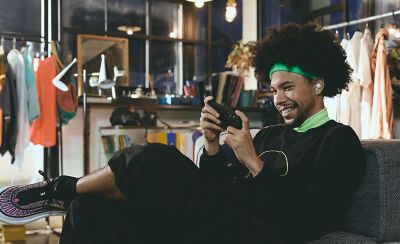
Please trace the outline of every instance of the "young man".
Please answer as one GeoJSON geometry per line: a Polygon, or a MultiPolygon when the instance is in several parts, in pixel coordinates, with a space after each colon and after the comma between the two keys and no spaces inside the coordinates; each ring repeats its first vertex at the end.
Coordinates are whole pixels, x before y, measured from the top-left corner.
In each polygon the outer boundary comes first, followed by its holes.
{"type": "Polygon", "coordinates": [[[276,108],[284,118],[286,124],[264,128],[252,139],[249,130],[249,120],[243,112],[235,111],[244,123],[241,130],[229,126],[224,140],[233,150],[238,164],[226,158],[219,144],[220,127],[217,112],[207,104],[211,97],[207,97],[199,121],[205,137],[205,148],[200,161],[200,169],[173,147],[157,144],[135,146],[116,153],[106,168],[79,179],[63,176],[34,185],[7,187],[0,192],[0,220],[13,223],[24,222],[55,213],[63,206],[68,208],[60,243],[301,243],[317,239],[330,231],[339,229],[347,209],[364,173],[364,155],[359,139],[351,128],[329,119],[323,101],[324,96],[332,97],[347,87],[351,70],[346,62],[343,50],[333,42],[333,38],[328,31],[320,31],[309,25],[302,26],[291,24],[272,30],[269,36],[255,47],[254,64],[259,81],[270,82],[276,108]]]}

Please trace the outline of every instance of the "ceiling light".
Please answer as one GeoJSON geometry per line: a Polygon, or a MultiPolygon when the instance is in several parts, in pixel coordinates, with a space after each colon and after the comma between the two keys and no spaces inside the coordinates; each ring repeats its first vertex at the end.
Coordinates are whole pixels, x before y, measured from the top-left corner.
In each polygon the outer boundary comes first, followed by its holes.
{"type": "Polygon", "coordinates": [[[199,8],[203,7],[205,2],[208,2],[213,0],[187,0],[185,1],[194,2],[196,7],[199,8]]]}
{"type": "Polygon", "coordinates": [[[226,10],[225,17],[226,21],[231,22],[234,20],[237,15],[236,4],[235,0],[228,0],[226,6],[226,10]]]}
{"type": "Polygon", "coordinates": [[[141,27],[135,26],[119,26],[118,29],[120,31],[126,32],[128,35],[132,35],[135,33],[133,32],[137,32],[141,31],[141,27]]]}

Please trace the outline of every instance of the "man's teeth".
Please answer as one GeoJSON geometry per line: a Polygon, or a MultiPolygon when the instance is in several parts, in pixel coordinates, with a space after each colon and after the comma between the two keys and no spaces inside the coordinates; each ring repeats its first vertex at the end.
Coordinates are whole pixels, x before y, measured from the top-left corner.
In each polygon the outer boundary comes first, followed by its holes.
{"type": "Polygon", "coordinates": [[[293,110],[295,109],[291,107],[292,108],[286,108],[282,110],[282,113],[288,113],[292,111],[293,110]]]}

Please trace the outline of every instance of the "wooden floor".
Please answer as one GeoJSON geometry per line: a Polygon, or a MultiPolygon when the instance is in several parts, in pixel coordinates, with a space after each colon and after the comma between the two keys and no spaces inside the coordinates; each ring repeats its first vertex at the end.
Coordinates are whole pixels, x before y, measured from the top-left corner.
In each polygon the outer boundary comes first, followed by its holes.
{"type": "Polygon", "coordinates": [[[59,242],[59,238],[57,235],[53,234],[44,234],[40,233],[40,234],[27,235],[27,240],[25,241],[18,241],[8,242],[4,242],[0,240],[0,244],[58,244],[59,242]]]}
{"type": "MultiPolygon", "coordinates": [[[[0,244],[59,244],[59,235],[53,233],[52,229],[48,229],[48,224],[49,223],[52,228],[59,233],[61,232],[63,217],[59,216],[50,217],[49,222],[48,222],[43,219],[37,221],[26,225],[26,241],[22,241],[4,242],[2,239],[2,234],[0,230],[0,244]]],[[[0,221],[0,228],[2,223],[0,221]]]]}

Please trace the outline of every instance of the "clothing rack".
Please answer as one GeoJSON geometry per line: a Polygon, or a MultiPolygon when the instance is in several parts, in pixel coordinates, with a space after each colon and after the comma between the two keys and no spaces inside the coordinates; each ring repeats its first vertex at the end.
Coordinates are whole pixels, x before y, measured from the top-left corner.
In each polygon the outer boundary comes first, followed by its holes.
{"type": "Polygon", "coordinates": [[[324,30],[336,29],[347,26],[354,25],[371,21],[384,18],[393,16],[398,15],[400,14],[400,10],[396,10],[398,11],[395,11],[383,14],[373,16],[360,19],[356,20],[353,20],[337,24],[326,26],[323,27],[324,30]]]}
{"type": "Polygon", "coordinates": [[[44,38],[40,37],[26,36],[22,36],[17,33],[5,32],[0,32],[0,38],[5,39],[3,40],[18,41],[32,42],[41,43],[46,43],[48,42],[44,41],[44,38]]]}
{"type": "MultiPolygon", "coordinates": [[[[43,170],[48,177],[54,178],[62,174],[63,174],[63,160],[62,151],[63,147],[62,140],[62,122],[60,121],[59,125],[56,126],[56,145],[52,147],[44,147],[43,150],[44,161],[43,162],[43,170]],[[54,168],[53,161],[57,161],[57,166],[54,168]],[[59,171],[61,166],[61,172],[59,171]]],[[[4,40],[8,40],[13,41],[13,48],[15,48],[17,41],[26,42],[30,42],[39,43],[45,48],[46,44],[50,44],[53,42],[60,43],[57,41],[46,41],[45,37],[41,37],[25,36],[17,33],[7,32],[0,32],[1,45],[4,46],[4,40]]],[[[62,234],[50,226],[50,222],[49,217],[46,217],[46,224],[47,222],[46,230],[44,230],[46,234],[52,233],[59,236],[62,234]]],[[[40,54],[41,56],[49,53],[43,50],[40,54]]]]}

